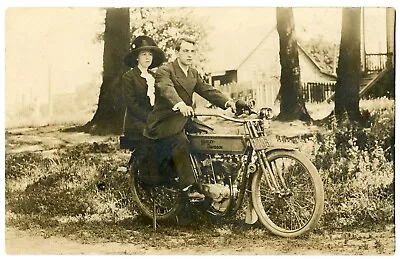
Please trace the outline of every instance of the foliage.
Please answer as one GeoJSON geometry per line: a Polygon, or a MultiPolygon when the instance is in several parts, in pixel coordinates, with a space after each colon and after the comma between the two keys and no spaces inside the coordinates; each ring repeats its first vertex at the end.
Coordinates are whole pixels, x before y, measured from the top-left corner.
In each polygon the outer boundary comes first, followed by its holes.
{"type": "Polygon", "coordinates": [[[325,192],[325,201],[324,214],[320,225],[324,228],[333,229],[382,226],[388,223],[394,223],[394,108],[394,101],[384,99],[364,101],[360,103],[364,120],[363,125],[351,121],[347,118],[340,122],[333,118],[319,133],[307,134],[289,138],[282,136],[277,139],[283,142],[290,142],[299,147],[302,152],[308,156],[317,168],[322,178],[325,192]]]}
{"type": "Polygon", "coordinates": [[[129,178],[127,174],[117,170],[119,165],[126,163],[126,157],[115,156],[115,144],[82,144],[61,150],[49,155],[30,153],[6,154],[6,183],[7,209],[14,213],[23,214],[40,215],[48,217],[54,217],[59,220],[66,218],[73,221],[77,219],[81,220],[102,219],[116,221],[124,217],[132,216],[132,202],[129,198],[129,178]]]}
{"type": "Polygon", "coordinates": [[[343,125],[339,125],[336,121],[332,121],[329,134],[320,134],[316,137],[319,148],[315,156],[315,163],[323,178],[326,197],[326,203],[324,221],[326,226],[337,227],[371,226],[375,224],[390,223],[394,222],[394,112],[393,107],[391,109],[374,111],[370,114],[364,110],[364,114],[372,126],[368,128],[362,128],[347,120],[343,125]]]}
{"type": "Polygon", "coordinates": [[[188,8],[167,8],[163,7],[147,8],[142,7],[140,8],[131,8],[132,37],[134,38],[140,35],[146,35],[152,37],[160,48],[165,51],[168,61],[171,61],[175,59],[175,47],[180,37],[189,37],[195,39],[198,53],[193,61],[194,65],[198,68],[201,73],[203,72],[203,63],[205,60],[205,52],[209,50],[205,40],[207,35],[207,27],[205,22],[198,19],[192,13],[194,9],[188,8]]]}

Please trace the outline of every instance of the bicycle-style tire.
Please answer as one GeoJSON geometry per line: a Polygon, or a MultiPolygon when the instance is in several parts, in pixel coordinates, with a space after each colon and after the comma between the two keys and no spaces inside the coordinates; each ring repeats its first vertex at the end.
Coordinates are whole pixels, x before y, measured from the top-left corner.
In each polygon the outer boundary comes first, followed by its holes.
{"type": "Polygon", "coordinates": [[[160,222],[168,222],[176,220],[176,217],[179,213],[182,207],[181,197],[181,193],[177,187],[169,186],[159,186],[155,187],[143,186],[140,181],[138,177],[139,173],[139,168],[137,165],[137,161],[134,161],[130,167],[130,184],[132,196],[133,200],[137,207],[143,215],[149,218],[153,219],[153,210],[154,206],[153,202],[153,198],[155,198],[156,210],[156,220],[160,222]]]}
{"type": "Polygon", "coordinates": [[[271,169],[277,173],[280,172],[289,190],[289,195],[283,197],[270,189],[265,176],[259,167],[253,176],[251,189],[253,205],[261,223],[271,232],[276,235],[283,237],[296,237],[305,234],[314,228],[317,224],[323,212],[324,202],[324,194],[322,181],[316,168],[306,157],[296,150],[274,150],[266,153],[266,157],[271,169]]]}

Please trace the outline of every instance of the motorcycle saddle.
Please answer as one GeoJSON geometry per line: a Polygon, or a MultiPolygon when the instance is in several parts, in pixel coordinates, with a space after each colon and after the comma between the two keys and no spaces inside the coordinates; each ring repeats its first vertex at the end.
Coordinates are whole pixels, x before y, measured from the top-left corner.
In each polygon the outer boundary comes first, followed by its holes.
{"type": "Polygon", "coordinates": [[[188,120],[185,126],[185,128],[186,132],[191,133],[210,133],[214,131],[214,128],[206,124],[200,120],[196,118],[192,118],[188,120]]]}

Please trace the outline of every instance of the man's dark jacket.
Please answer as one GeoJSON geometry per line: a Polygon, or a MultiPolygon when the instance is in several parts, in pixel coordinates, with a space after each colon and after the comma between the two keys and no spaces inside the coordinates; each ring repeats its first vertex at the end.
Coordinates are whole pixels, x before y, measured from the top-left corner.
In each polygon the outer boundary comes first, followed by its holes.
{"type": "Polygon", "coordinates": [[[149,114],[147,120],[147,126],[144,132],[145,136],[152,139],[160,139],[174,135],[182,131],[188,119],[182,115],[179,111],[172,111],[173,106],[182,101],[189,106],[193,106],[193,94],[195,92],[213,104],[223,109],[226,109],[225,105],[229,98],[210,85],[203,82],[197,70],[193,68],[189,68],[187,77],[180,67],[176,59],[174,62],[166,64],[157,69],[155,77],[156,81],[155,85],[156,93],[154,109],[149,114]]]}

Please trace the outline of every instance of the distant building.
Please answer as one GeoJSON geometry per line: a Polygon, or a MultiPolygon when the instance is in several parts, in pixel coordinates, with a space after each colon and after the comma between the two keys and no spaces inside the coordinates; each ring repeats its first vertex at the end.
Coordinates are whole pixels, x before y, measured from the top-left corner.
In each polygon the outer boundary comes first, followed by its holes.
{"type": "MultiPolygon", "coordinates": [[[[279,55],[279,36],[275,26],[262,39],[258,38],[263,35],[250,35],[237,44],[227,45],[222,59],[215,62],[210,72],[210,83],[234,97],[245,99],[254,99],[258,107],[273,105],[277,98],[280,86],[280,77],[281,69],[279,55]],[[238,46],[236,51],[233,46],[238,46]]],[[[367,96],[377,97],[382,96],[394,97],[394,87],[395,42],[394,38],[395,8],[386,8],[386,25],[375,28],[373,32],[379,32],[386,31],[386,51],[370,50],[373,52],[367,52],[366,42],[369,47],[382,43],[382,38],[365,29],[364,8],[363,13],[361,36],[361,66],[360,97],[367,96]],[[364,37],[368,33],[372,34],[368,38],[364,37]]],[[[329,46],[321,51],[314,51],[311,46],[298,44],[299,61],[301,81],[303,85],[303,95],[307,101],[331,101],[334,96],[334,90],[336,79],[336,70],[338,62],[339,46],[329,46]]],[[[377,16],[370,16],[370,24],[376,23],[377,16]]]]}
{"type": "MultiPolygon", "coordinates": [[[[225,63],[228,70],[223,67],[214,69],[211,73],[211,83],[223,91],[232,95],[238,95],[242,98],[255,100],[258,107],[265,106],[271,106],[275,101],[279,91],[280,85],[280,77],[281,69],[279,57],[279,34],[274,26],[258,44],[248,51],[248,55],[238,64],[231,64],[228,55],[225,63]]],[[[299,59],[302,83],[313,82],[336,82],[336,76],[325,71],[308,55],[302,47],[298,44],[299,59]]]]}

